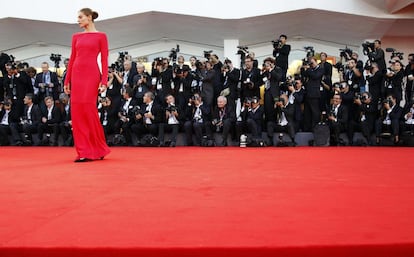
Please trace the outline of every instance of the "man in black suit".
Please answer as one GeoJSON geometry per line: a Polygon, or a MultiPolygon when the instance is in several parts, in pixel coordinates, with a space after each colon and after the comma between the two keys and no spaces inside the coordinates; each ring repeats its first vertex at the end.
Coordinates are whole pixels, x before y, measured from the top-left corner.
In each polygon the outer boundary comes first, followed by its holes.
{"type": "Polygon", "coordinates": [[[236,132],[238,139],[243,134],[247,133],[251,133],[253,140],[260,140],[262,137],[262,127],[264,111],[263,107],[260,105],[258,97],[254,97],[250,99],[248,97],[244,102],[241,112],[240,117],[241,115],[242,120],[236,122],[236,132]]]}
{"type": "Polygon", "coordinates": [[[376,143],[379,144],[380,142],[380,137],[383,136],[390,135],[394,139],[394,143],[397,144],[399,143],[400,121],[403,113],[403,109],[398,105],[396,103],[396,97],[393,95],[389,95],[383,102],[383,107],[380,112],[380,118],[376,122],[375,131],[376,129],[376,143]]]}
{"type": "Polygon", "coordinates": [[[223,96],[219,96],[217,99],[217,105],[214,109],[212,115],[212,124],[214,127],[216,132],[218,133],[222,133],[222,139],[220,143],[220,145],[225,146],[227,146],[227,141],[229,133],[231,129],[234,125],[236,118],[236,114],[233,106],[232,105],[228,105],[227,98],[223,96]]]}
{"type": "Polygon", "coordinates": [[[23,115],[24,105],[24,99],[27,93],[33,93],[33,87],[31,86],[31,82],[29,77],[26,73],[22,71],[18,71],[17,67],[11,63],[6,64],[7,75],[4,79],[3,84],[6,90],[6,97],[12,101],[12,108],[16,110],[16,112],[19,117],[23,115]]]}
{"type": "Polygon", "coordinates": [[[205,135],[211,138],[212,137],[211,124],[211,107],[204,103],[202,98],[200,94],[195,93],[190,100],[186,110],[186,121],[184,124],[184,129],[186,136],[186,141],[188,146],[194,145],[192,140],[193,130],[195,135],[196,139],[195,145],[201,146],[202,136],[205,135]]]}
{"type": "Polygon", "coordinates": [[[70,107],[69,96],[64,93],[61,93],[59,97],[60,104],[61,120],[60,124],[59,125],[59,132],[61,136],[62,134],[63,144],[65,146],[73,146],[72,125],[70,110],[70,107]]]}
{"type": "Polygon", "coordinates": [[[173,94],[171,86],[173,79],[173,71],[172,66],[169,65],[169,59],[167,58],[163,58],[161,62],[157,61],[155,63],[155,67],[153,68],[151,76],[152,76],[154,84],[151,86],[155,87],[153,92],[156,92],[156,96],[157,96],[156,102],[159,104],[164,104],[164,100],[166,95],[171,94],[173,94]]]}
{"type": "MultiPolygon", "coordinates": [[[[174,97],[176,100],[176,105],[180,107],[181,110],[184,110],[185,107],[192,95],[192,88],[193,76],[190,72],[190,68],[189,66],[184,64],[181,66],[181,60],[176,67],[174,69],[173,78],[175,95],[174,97]]],[[[179,60],[181,59],[180,57],[179,60]]]]}
{"type": "Polygon", "coordinates": [[[320,109],[320,105],[321,93],[320,95],[321,87],[321,81],[324,73],[324,69],[319,66],[315,57],[311,57],[309,60],[309,65],[304,65],[302,68],[302,76],[306,81],[305,86],[307,94],[305,99],[304,118],[304,131],[312,131],[314,126],[320,121],[320,117],[321,113],[320,109]]]}
{"type": "Polygon", "coordinates": [[[298,132],[299,130],[303,130],[303,112],[304,106],[303,108],[306,93],[304,88],[303,87],[302,81],[300,75],[296,75],[292,84],[288,86],[289,94],[289,101],[293,101],[293,103],[295,111],[294,119],[295,123],[295,132],[298,132]]]}
{"type": "Polygon", "coordinates": [[[227,59],[224,61],[224,65],[222,68],[222,74],[223,88],[224,92],[228,91],[228,95],[225,95],[227,99],[227,104],[230,105],[234,106],[235,105],[235,101],[238,97],[239,93],[238,90],[238,85],[240,81],[240,70],[234,67],[231,60],[227,59]]]}
{"type": "Polygon", "coordinates": [[[140,112],[134,115],[134,124],[131,125],[131,131],[136,134],[138,139],[141,139],[144,134],[150,134],[155,137],[163,137],[164,132],[162,127],[162,125],[160,130],[160,124],[164,122],[165,118],[164,117],[164,113],[163,109],[159,104],[155,102],[155,95],[151,92],[145,92],[143,99],[143,104],[140,109],[140,112]]]}
{"type": "Polygon", "coordinates": [[[370,49],[370,51],[368,55],[371,62],[376,62],[378,65],[379,70],[385,75],[386,69],[385,54],[383,49],[381,47],[381,41],[379,40],[375,40],[374,43],[374,49],[370,49]]]}
{"type": "Polygon", "coordinates": [[[243,69],[241,82],[242,82],[241,96],[241,100],[244,101],[245,98],[249,98],[256,97],[260,98],[260,87],[263,83],[261,76],[260,71],[258,68],[254,68],[253,64],[253,60],[251,56],[247,56],[245,60],[245,69],[243,69]]]}
{"type": "Polygon", "coordinates": [[[294,137],[295,139],[295,118],[294,120],[295,112],[295,106],[289,102],[289,98],[286,94],[282,94],[279,100],[275,103],[274,107],[275,109],[274,114],[276,117],[273,121],[273,119],[267,122],[267,134],[269,139],[270,145],[273,145],[273,136],[274,132],[287,132],[289,135],[293,143],[295,142],[294,137]]]}
{"type": "Polygon", "coordinates": [[[46,62],[41,63],[42,73],[37,74],[35,80],[35,84],[34,86],[39,89],[39,105],[44,108],[45,108],[44,104],[44,99],[48,96],[52,96],[54,100],[58,100],[59,92],[59,83],[58,78],[56,73],[49,70],[49,64],[46,62]]]}
{"type": "Polygon", "coordinates": [[[44,99],[46,110],[42,112],[41,122],[38,127],[38,136],[40,145],[46,145],[48,144],[52,146],[58,146],[59,125],[61,118],[61,113],[57,106],[54,105],[54,101],[52,96],[48,96],[44,99]],[[51,133],[50,141],[46,138],[44,138],[44,133],[51,133]]]}
{"type": "Polygon", "coordinates": [[[169,145],[168,146],[172,147],[176,147],[176,140],[179,130],[182,125],[185,118],[185,113],[181,107],[175,101],[175,97],[172,95],[167,95],[166,100],[167,107],[165,109],[165,123],[159,123],[160,129],[160,136],[159,138],[160,142],[160,146],[165,144],[164,139],[164,133],[167,131],[172,133],[169,145]]]}
{"type": "Polygon", "coordinates": [[[280,83],[283,77],[281,67],[276,66],[273,58],[270,57],[265,59],[262,72],[262,79],[265,85],[264,102],[265,117],[266,121],[275,121],[276,116],[274,115],[275,111],[274,107],[275,103],[279,101],[280,91],[280,83]]]}
{"type": "Polygon", "coordinates": [[[341,104],[342,103],[342,99],[340,94],[335,94],[332,99],[332,103],[330,111],[328,114],[328,121],[330,129],[331,135],[330,141],[330,145],[337,146],[340,142],[340,141],[339,137],[341,132],[345,132],[347,128],[348,122],[348,110],[346,106],[341,104]]]}
{"type": "Polygon", "coordinates": [[[135,122],[135,116],[140,112],[140,108],[137,101],[133,96],[133,89],[130,87],[126,87],[122,92],[123,99],[121,102],[120,108],[118,114],[118,119],[115,124],[115,133],[123,135],[127,144],[131,146],[133,145],[131,133],[131,127],[135,122]]]}
{"type": "Polygon", "coordinates": [[[287,35],[280,35],[279,40],[275,41],[274,40],[273,48],[274,46],[273,55],[276,59],[276,65],[280,67],[282,70],[282,81],[285,81],[288,68],[288,57],[291,49],[290,45],[286,44],[287,39],[287,35]]]}
{"type": "Polygon", "coordinates": [[[114,76],[117,80],[119,84],[121,84],[123,89],[129,86],[130,87],[132,88],[133,86],[133,81],[134,77],[137,73],[137,70],[132,67],[134,66],[132,61],[128,59],[125,59],[123,65],[123,72],[119,72],[119,71],[114,72],[114,76]]]}
{"type": "Polygon", "coordinates": [[[373,100],[372,95],[368,92],[363,92],[360,97],[355,97],[354,102],[355,107],[356,105],[355,112],[356,112],[353,116],[354,118],[350,120],[348,128],[348,134],[349,144],[353,146],[354,142],[353,139],[355,131],[361,131],[366,140],[367,140],[368,144],[372,144],[370,137],[374,130],[376,119],[377,121],[378,111],[377,104],[372,101],[373,100]]]}
{"type": "Polygon", "coordinates": [[[9,100],[5,99],[7,100],[0,102],[0,146],[4,146],[10,144],[8,136],[12,133],[10,128],[12,123],[17,123],[19,122],[19,118],[14,110],[12,110],[12,104],[9,100]]]}
{"type": "Polygon", "coordinates": [[[37,105],[33,104],[33,100],[34,96],[32,93],[28,93],[24,98],[24,102],[25,106],[24,111],[24,115],[22,116],[21,123],[11,123],[11,131],[13,138],[17,145],[32,145],[32,134],[37,132],[40,123],[42,118],[40,109],[37,105]],[[24,139],[21,138],[19,132],[23,131],[24,135],[24,139]]]}
{"type": "Polygon", "coordinates": [[[377,63],[371,63],[371,67],[369,70],[369,76],[368,74],[367,79],[369,86],[369,91],[372,97],[372,104],[377,105],[378,105],[380,97],[381,97],[381,91],[383,88],[384,80],[384,76],[382,72],[380,71],[377,63]]]}

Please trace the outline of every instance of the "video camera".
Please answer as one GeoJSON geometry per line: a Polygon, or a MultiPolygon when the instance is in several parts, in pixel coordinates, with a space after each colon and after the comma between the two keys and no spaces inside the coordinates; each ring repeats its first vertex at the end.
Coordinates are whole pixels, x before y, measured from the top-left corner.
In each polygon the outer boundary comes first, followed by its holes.
{"type": "Polygon", "coordinates": [[[214,51],[211,50],[207,50],[209,51],[204,51],[204,58],[209,59],[211,55],[211,53],[214,51]]]}
{"type": "MultiPolygon", "coordinates": [[[[396,49],[392,48],[386,48],[385,51],[387,52],[391,52],[391,59],[392,59],[396,57],[400,58],[399,59],[399,60],[403,60],[403,57],[404,53],[400,52],[399,53],[396,49]]],[[[391,61],[388,62],[391,63],[391,61]]]]}
{"type": "Polygon", "coordinates": [[[309,65],[310,63],[309,64],[309,59],[314,56],[315,53],[314,48],[313,46],[305,46],[304,48],[306,53],[306,57],[303,59],[302,60],[302,65],[309,65]]]}
{"type": "Polygon", "coordinates": [[[180,47],[177,43],[176,48],[172,48],[170,52],[169,57],[172,61],[172,62],[176,62],[177,57],[177,53],[180,52],[180,47]]]}
{"type": "Polygon", "coordinates": [[[365,41],[367,42],[362,43],[363,50],[363,54],[365,55],[369,55],[372,51],[373,52],[375,47],[375,43],[373,42],[365,41]]]}
{"type": "Polygon", "coordinates": [[[273,48],[280,48],[282,44],[281,40],[279,39],[277,40],[273,40],[271,41],[273,45],[273,48]]]}
{"type": "Polygon", "coordinates": [[[50,60],[54,62],[55,65],[54,66],[55,68],[59,68],[59,64],[61,60],[61,55],[59,54],[53,54],[53,52],[50,56],[50,60]]]}
{"type": "Polygon", "coordinates": [[[125,57],[128,56],[128,52],[126,51],[122,51],[118,53],[119,55],[117,59],[114,63],[112,63],[110,67],[114,70],[119,72],[123,72],[124,70],[124,65],[125,57]]]}
{"type": "Polygon", "coordinates": [[[339,49],[340,53],[340,57],[345,59],[346,61],[350,60],[351,57],[353,52],[352,49],[351,49],[346,46],[344,49],[339,49]]]}

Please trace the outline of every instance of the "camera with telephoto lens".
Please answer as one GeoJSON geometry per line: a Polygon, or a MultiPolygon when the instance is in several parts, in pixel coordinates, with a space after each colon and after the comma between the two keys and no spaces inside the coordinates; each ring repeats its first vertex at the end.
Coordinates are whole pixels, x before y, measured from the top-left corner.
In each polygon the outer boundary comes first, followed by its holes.
{"type": "Polygon", "coordinates": [[[354,99],[354,100],[358,100],[357,99],[361,101],[366,101],[368,99],[366,94],[356,93],[355,92],[354,99]]]}
{"type": "Polygon", "coordinates": [[[338,62],[332,66],[338,70],[338,72],[344,72],[345,68],[345,66],[341,63],[343,62],[338,62]]]}

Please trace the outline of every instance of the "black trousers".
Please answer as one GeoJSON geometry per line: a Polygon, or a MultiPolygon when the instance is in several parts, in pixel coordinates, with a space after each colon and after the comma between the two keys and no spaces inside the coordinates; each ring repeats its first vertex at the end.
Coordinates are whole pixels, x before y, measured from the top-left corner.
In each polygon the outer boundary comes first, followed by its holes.
{"type": "Polygon", "coordinates": [[[176,143],[176,139],[179,131],[180,125],[181,124],[166,124],[162,123],[164,124],[159,124],[160,128],[158,129],[160,130],[159,135],[159,139],[161,144],[164,144],[165,134],[165,132],[172,132],[170,141],[173,143],[176,143]]]}
{"type": "Polygon", "coordinates": [[[6,125],[0,124],[0,144],[1,146],[8,145],[10,144],[8,136],[12,133],[11,132],[10,125],[6,125]]]}
{"type": "Polygon", "coordinates": [[[208,135],[206,136],[212,137],[212,133],[210,124],[207,122],[187,121],[184,124],[184,129],[186,137],[186,141],[187,145],[192,146],[190,145],[201,145],[201,142],[203,135],[208,135]],[[194,131],[196,141],[195,144],[194,143],[192,137],[194,131]]]}
{"type": "Polygon", "coordinates": [[[241,135],[244,134],[248,133],[252,134],[253,138],[257,139],[261,139],[262,137],[262,129],[261,124],[256,123],[256,121],[252,119],[248,119],[245,121],[237,121],[236,124],[236,132],[237,140],[239,140],[241,135]]]}
{"type": "Polygon", "coordinates": [[[307,132],[311,132],[313,131],[313,127],[320,121],[321,112],[320,107],[320,98],[306,98],[305,102],[304,117],[304,130],[307,132]]]}
{"type": "Polygon", "coordinates": [[[38,127],[38,138],[41,142],[44,138],[44,133],[51,133],[52,135],[50,139],[51,139],[51,143],[57,144],[59,133],[59,124],[52,124],[40,123],[38,127]]]}
{"type": "Polygon", "coordinates": [[[273,144],[273,136],[274,132],[287,132],[292,140],[292,142],[294,141],[295,133],[295,129],[294,124],[290,123],[284,126],[282,126],[276,123],[277,122],[269,121],[271,122],[267,122],[267,133],[268,137],[271,141],[273,144]]]}

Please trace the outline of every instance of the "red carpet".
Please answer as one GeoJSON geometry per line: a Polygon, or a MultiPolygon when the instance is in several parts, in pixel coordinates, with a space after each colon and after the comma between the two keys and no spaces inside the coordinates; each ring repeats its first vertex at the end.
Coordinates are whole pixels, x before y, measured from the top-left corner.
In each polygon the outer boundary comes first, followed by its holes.
{"type": "Polygon", "coordinates": [[[88,163],[72,163],[76,152],[71,148],[28,148],[2,147],[0,151],[1,164],[0,173],[0,256],[71,256],[303,256],[414,256],[414,152],[412,148],[313,148],[307,147],[285,148],[199,148],[180,147],[174,148],[112,148],[112,152],[105,160],[88,163]]]}

